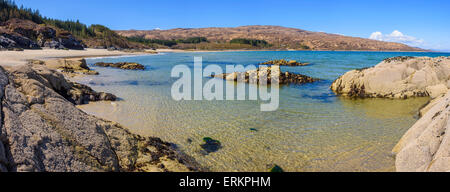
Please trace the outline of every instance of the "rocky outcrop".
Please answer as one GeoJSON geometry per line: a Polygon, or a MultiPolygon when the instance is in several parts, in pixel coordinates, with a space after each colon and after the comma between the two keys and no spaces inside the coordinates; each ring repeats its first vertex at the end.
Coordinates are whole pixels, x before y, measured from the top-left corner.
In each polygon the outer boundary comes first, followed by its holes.
{"type": "Polygon", "coordinates": [[[289,60],[281,59],[279,60],[273,60],[262,63],[260,64],[263,65],[271,65],[288,66],[305,66],[310,64],[308,63],[301,63],[294,60],[289,60]]]}
{"type": "Polygon", "coordinates": [[[440,96],[429,103],[426,107],[421,110],[422,116],[407,132],[393,149],[393,153],[396,154],[396,169],[400,172],[418,172],[429,171],[446,172],[450,171],[450,91],[448,91],[446,95],[440,96]]]}
{"type": "Polygon", "coordinates": [[[450,86],[450,57],[438,57],[434,58],[426,57],[397,57],[387,59],[374,67],[365,69],[355,70],[348,72],[339,78],[332,84],[331,88],[335,93],[351,97],[356,97],[365,98],[369,97],[392,98],[402,98],[415,97],[430,96],[434,98],[446,93],[450,86]]]}
{"type": "Polygon", "coordinates": [[[34,60],[30,61],[30,63],[35,64],[39,64],[43,65],[44,64],[49,68],[58,70],[66,74],[73,75],[79,74],[92,75],[96,75],[100,74],[96,71],[90,69],[87,64],[85,59],[76,58],[74,59],[58,59],[45,61],[34,60]]]}
{"type": "Polygon", "coordinates": [[[0,26],[0,49],[4,49],[11,50],[15,48],[30,49],[39,49],[40,47],[39,45],[30,39],[19,34],[12,32],[10,32],[6,30],[0,26]]]}
{"type": "Polygon", "coordinates": [[[26,49],[34,49],[44,47],[59,49],[73,49],[80,50],[84,49],[83,43],[77,39],[69,32],[50,26],[40,25],[28,20],[16,19],[12,19],[2,24],[4,25],[0,27],[0,42],[2,42],[1,46],[6,49],[9,48],[16,48],[18,47],[26,49]]]}
{"type": "Polygon", "coordinates": [[[105,67],[109,67],[122,69],[129,70],[145,70],[145,66],[142,65],[134,62],[125,62],[111,63],[100,62],[93,64],[96,66],[105,67]]]}
{"type": "Polygon", "coordinates": [[[251,70],[244,72],[237,72],[226,74],[213,75],[212,77],[224,79],[228,81],[244,82],[247,83],[259,84],[260,79],[262,80],[267,79],[267,84],[278,82],[280,84],[299,84],[310,83],[320,80],[315,78],[309,77],[305,75],[291,73],[289,72],[281,72],[280,67],[277,65],[267,67],[260,67],[255,70],[251,70]],[[279,78],[272,79],[272,76],[279,78]]]}
{"type": "Polygon", "coordinates": [[[331,87],[334,92],[344,95],[354,97],[362,97],[405,98],[417,96],[429,96],[433,99],[420,110],[421,117],[405,134],[394,148],[393,152],[396,156],[396,160],[395,164],[397,171],[402,172],[435,171],[450,171],[450,133],[450,117],[450,57],[438,57],[434,58],[426,57],[396,57],[386,59],[379,64],[371,68],[350,71],[335,81],[331,87]]]}
{"type": "Polygon", "coordinates": [[[1,100],[0,147],[0,171],[44,171],[53,172],[104,171],[197,171],[201,170],[195,161],[177,150],[175,145],[164,142],[157,138],[143,137],[131,133],[116,123],[103,120],[85,113],[74,105],[74,89],[80,89],[79,85],[68,82],[61,74],[42,65],[26,65],[6,71],[0,67],[0,96],[1,100]]]}
{"type": "Polygon", "coordinates": [[[44,101],[47,95],[41,90],[43,90],[42,86],[34,86],[37,84],[41,84],[51,89],[61,95],[74,104],[86,104],[92,101],[107,100],[112,101],[116,100],[116,96],[108,93],[98,92],[93,91],[90,87],[72,82],[66,80],[62,74],[54,70],[49,69],[45,66],[41,65],[26,65],[17,67],[10,70],[10,74],[14,77],[12,80],[16,85],[21,85],[20,90],[27,96],[27,100],[31,103],[40,103],[44,101]]]}

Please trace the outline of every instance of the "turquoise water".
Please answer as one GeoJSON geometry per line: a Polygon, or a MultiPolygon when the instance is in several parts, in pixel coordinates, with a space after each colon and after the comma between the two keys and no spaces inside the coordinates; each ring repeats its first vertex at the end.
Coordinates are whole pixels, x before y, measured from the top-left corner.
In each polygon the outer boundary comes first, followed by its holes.
{"type": "Polygon", "coordinates": [[[400,56],[450,56],[450,54],[437,53],[347,52],[276,51],[261,51],[257,52],[208,52],[186,53],[166,53],[155,55],[125,57],[88,59],[89,65],[99,61],[110,62],[129,61],[147,65],[146,71],[129,71],[91,66],[91,68],[100,72],[100,76],[91,76],[74,79],[81,83],[88,84],[96,90],[110,92],[120,97],[121,101],[111,102],[98,102],[80,106],[84,111],[122,124],[137,133],[149,136],[156,136],[176,144],[182,150],[213,171],[267,171],[270,164],[277,164],[287,171],[394,171],[394,160],[390,151],[405,132],[416,121],[415,116],[418,108],[427,102],[428,98],[415,98],[404,100],[378,99],[349,99],[335,96],[329,89],[332,81],[349,70],[372,66],[389,57],[400,56]],[[170,73],[173,66],[183,64],[193,68],[195,56],[203,56],[203,65],[214,64],[222,66],[233,64],[247,65],[275,59],[291,59],[312,64],[304,67],[281,67],[282,71],[294,72],[322,79],[318,82],[304,85],[280,86],[280,108],[275,112],[260,112],[260,101],[174,101],[171,96],[171,86],[177,79],[171,78],[170,73]],[[222,147],[219,151],[204,155],[200,146],[203,142],[203,137],[211,137],[222,142],[222,147]],[[251,131],[252,127],[258,131],[251,131]]]}

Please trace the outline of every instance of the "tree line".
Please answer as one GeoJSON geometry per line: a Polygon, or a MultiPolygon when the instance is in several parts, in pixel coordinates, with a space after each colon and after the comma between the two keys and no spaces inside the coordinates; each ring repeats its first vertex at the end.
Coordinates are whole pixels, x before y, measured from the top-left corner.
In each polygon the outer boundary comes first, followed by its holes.
{"type": "Polygon", "coordinates": [[[180,44],[198,44],[204,42],[210,42],[204,37],[193,37],[185,39],[168,40],[160,39],[147,39],[143,37],[135,36],[131,37],[128,37],[127,39],[133,42],[144,43],[142,44],[150,45],[154,44],[163,45],[169,47],[171,47],[180,44]]]}
{"type": "Polygon", "coordinates": [[[26,20],[30,20],[36,23],[40,24],[44,23],[44,21],[38,10],[33,10],[29,8],[25,8],[22,6],[19,8],[15,3],[13,0],[0,0],[0,22],[4,22],[10,20],[8,19],[17,18],[26,20]]]}
{"type": "Polygon", "coordinates": [[[10,19],[15,18],[27,20],[30,20],[38,24],[46,24],[71,32],[73,35],[84,38],[91,37],[107,37],[116,36],[115,32],[102,25],[94,25],[88,26],[84,24],[79,21],[66,20],[66,21],[44,17],[40,14],[38,10],[33,10],[29,8],[18,7],[13,0],[0,0],[0,21],[3,22],[7,21],[10,19]]]}
{"type": "Polygon", "coordinates": [[[270,45],[267,41],[263,40],[251,39],[239,38],[235,38],[230,41],[231,44],[247,44],[256,47],[270,47],[270,45]]]}

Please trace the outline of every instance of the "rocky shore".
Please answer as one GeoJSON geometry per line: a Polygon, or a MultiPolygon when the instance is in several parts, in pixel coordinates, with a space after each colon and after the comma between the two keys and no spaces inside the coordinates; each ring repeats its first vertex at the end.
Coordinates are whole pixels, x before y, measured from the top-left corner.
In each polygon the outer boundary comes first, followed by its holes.
{"type": "Polygon", "coordinates": [[[393,152],[396,156],[396,170],[400,172],[435,171],[441,172],[446,171],[450,171],[450,134],[449,134],[450,120],[450,57],[438,57],[434,58],[426,57],[393,57],[385,60],[379,64],[371,68],[351,71],[340,77],[332,84],[331,89],[338,94],[351,97],[364,98],[372,97],[389,98],[400,98],[405,99],[409,97],[431,97],[432,100],[420,110],[421,118],[411,127],[394,148],[393,152]]]}
{"type": "Polygon", "coordinates": [[[273,60],[262,63],[260,64],[263,65],[271,65],[288,66],[305,66],[310,64],[308,63],[304,63],[298,62],[294,60],[289,60],[282,59],[278,60],[273,60]]]}
{"type": "Polygon", "coordinates": [[[122,69],[129,70],[145,70],[145,66],[144,65],[133,62],[125,62],[111,63],[100,62],[93,64],[96,66],[105,67],[109,67],[122,69]]]}
{"type": "Polygon", "coordinates": [[[433,98],[447,92],[450,87],[449,81],[450,71],[450,57],[439,57],[435,58],[425,57],[395,57],[387,59],[375,66],[370,68],[350,71],[345,74],[332,83],[331,89],[337,94],[351,97],[368,98],[395,98],[422,97],[429,96],[433,98]]]}
{"type": "Polygon", "coordinates": [[[37,65],[44,65],[49,68],[57,70],[61,72],[70,76],[73,76],[81,74],[88,75],[96,75],[100,74],[96,71],[90,69],[87,64],[85,59],[76,58],[74,59],[55,59],[46,61],[38,60],[29,60],[28,64],[37,65]]]}
{"type": "Polygon", "coordinates": [[[450,171],[450,99],[450,90],[445,95],[435,98],[425,107],[421,111],[422,117],[410,128],[393,149],[393,153],[396,154],[396,169],[400,172],[422,172],[426,171],[433,172],[446,172],[450,171]]]}
{"type": "Polygon", "coordinates": [[[279,65],[274,65],[269,67],[260,67],[255,70],[251,70],[244,72],[237,72],[226,74],[222,74],[214,75],[211,77],[224,79],[228,81],[232,81],[248,83],[259,84],[260,79],[267,79],[267,83],[269,84],[277,82],[280,84],[299,84],[310,83],[320,80],[315,78],[304,75],[287,72],[281,72],[279,65]],[[278,79],[272,79],[272,76],[278,77],[278,79]]]}
{"type": "Polygon", "coordinates": [[[79,109],[74,105],[99,100],[115,100],[116,96],[106,93],[98,93],[86,86],[68,81],[62,74],[41,64],[28,64],[5,69],[0,66],[0,83],[1,117],[2,121],[0,125],[0,172],[5,171],[15,172],[20,171],[70,172],[87,171],[199,171],[203,170],[194,159],[177,150],[176,145],[162,141],[158,138],[144,137],[132,133],[118,124],[89,115],[79,109]]]}

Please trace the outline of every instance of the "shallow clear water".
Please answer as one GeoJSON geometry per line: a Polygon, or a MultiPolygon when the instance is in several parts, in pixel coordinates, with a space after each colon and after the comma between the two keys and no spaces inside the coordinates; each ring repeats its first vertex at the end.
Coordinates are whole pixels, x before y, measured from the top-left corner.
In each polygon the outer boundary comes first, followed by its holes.
{"type": "Polygon", "coordinates": [[[88,59],[89,65],[99,61],[110,62],[117,62],[121,61],[138,62],[147,66],[146,71],[129,71],[91,66],[100,72],[100,76],[91,76],[75,79],[76,81],[87,84],[99,91],[111,92],[123,100],[115,102],[98,102],[80,106],[84,111],[122,124],[137,133],[149,136],[155,136],[177,144],[179,148],[213,171],[267,171],[270,164],[278,164],[286,171],[394,171],[394,160],[390,151],[405,132],[416,121],[415,116],[418,108],[427,102],[428,98],[416,98],[404,100],[378,99],[349,99],[335,96],[329,89],[332,81],[349,70],[372,66],[389,57],[398,56],[450,56],[442,53],[394,53],[360,52],[259,51],[261,52],[216,52],[194,53],[169,53],[145,56],[88,59]],[[304,67],[282,67],[283,71],[295,72],[322,79],[320,82],[298,86],[280,86],[280,108],[273,112],[260,112],[260,101],[173,101],[171,95],[171,86],[177,79],[171,78],[170,73],[173,66],[183,64],[193,67],[193,56],[203,56],[203,65],[214,64],[224,66],[228,64],[254,64],[273,59],[292,59],[312,64],[304,67]],[[216,152],[206,155],[200,151],[203,137],[211,137],[222,142],[223,148],[216,152]],[[252,127],[259,131],[250,131],[252,127]]]}

